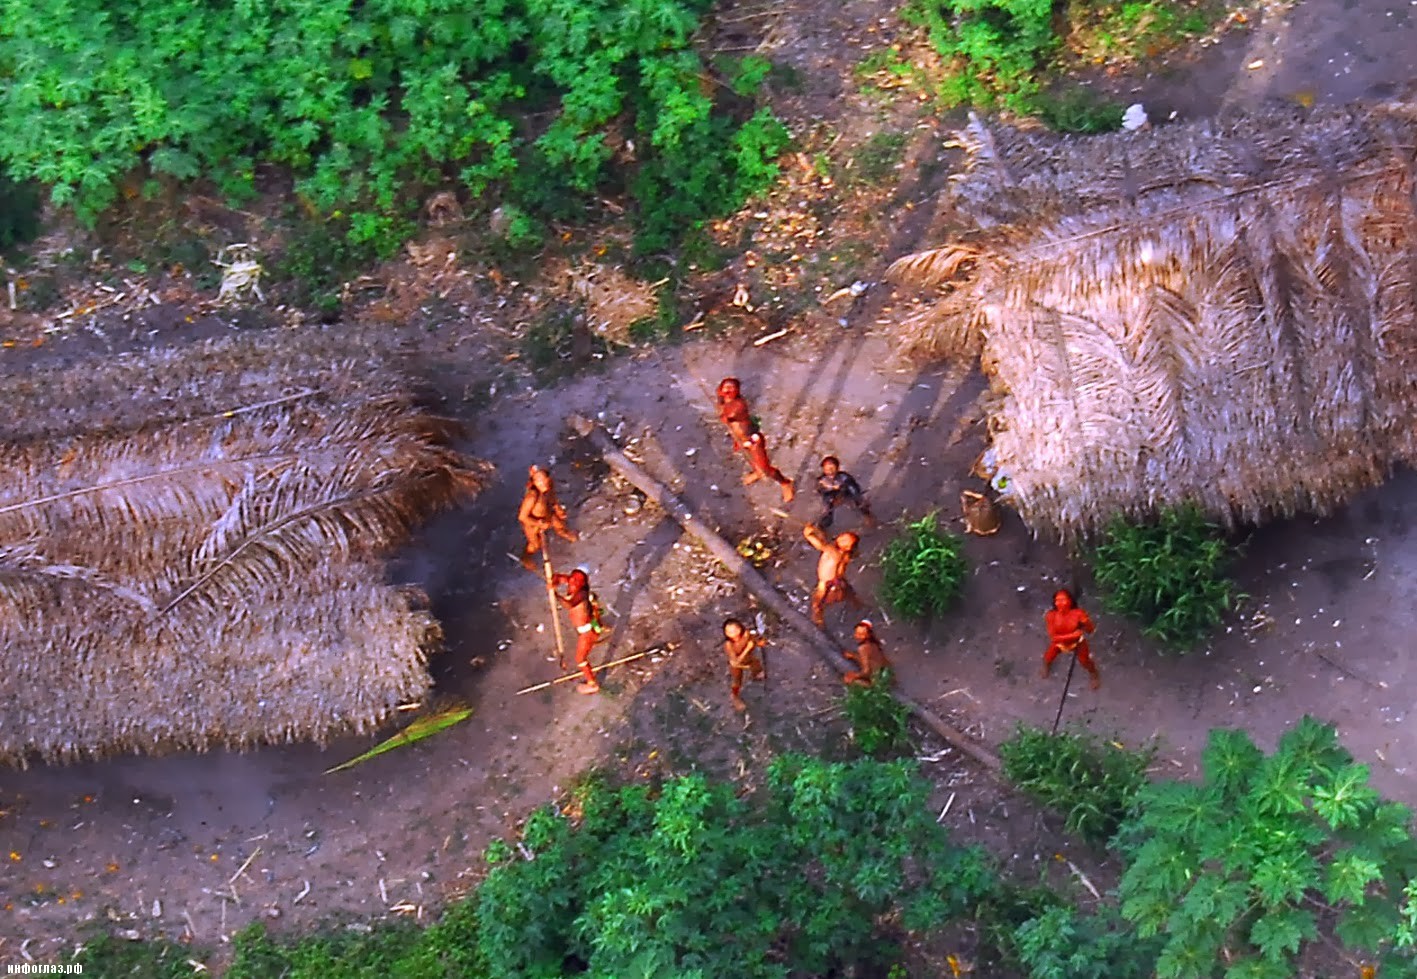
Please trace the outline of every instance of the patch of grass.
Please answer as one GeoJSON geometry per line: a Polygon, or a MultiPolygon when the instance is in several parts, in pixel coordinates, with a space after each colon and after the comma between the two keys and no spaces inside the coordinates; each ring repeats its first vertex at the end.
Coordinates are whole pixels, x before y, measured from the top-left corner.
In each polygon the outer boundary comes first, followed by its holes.
{"type": "Polygon", "coordinates": [[[1037,111],[1038,117],[1051,128],[1059,132],[1084,134],[1116,131],[1121,128],[1125,107],[1100,97],[1088,88],[1075,87],[1056,94],[1046,94],[1039,97],[1037,111]]]}
{"type": "Polygon", "coordinates": [[[1147,783],[1146,771],[1155,753],[1154,745],[1133,752],[1091,735],[1067,733],[1052,736],[1042,729],[1019,725],[1014,735],[999,746],[1005,776],[1022,791],[1065,816],[1066,828],[1093,845],[1106,845],[1131,812],[1138,792],[1147,783]]]}
{"type": "Polygon", "coordinates": [[[1072,28],[1069,37],[1069,47],[1080,57],[1091,62],[1134,61],[1156,56],[1191,39],[1205,34],[1225,13],[1225,4],[1185,2],[1181,0],[1128,0],[1118,3],[1096,3],[1091,0],[1072,0],[1068,7],[1068,18],[1072,28]]]}
{"type": "Polygon", "coordinates": [[[883,130],[875,133],[858,148],[852,156],[849,164],[853,182],[864,184],[879,184],[891,177],[899,163],[903,160],[908,142],[908,134],[883,130]]]}
{"type": "Polygon", "coordinates": [[[59,301],[61,294],[58,277],[51,273],[40,271],[33,271],[17,277],[16,281],[17,295],[17,304],[20,309],[30,312],[43,312],[51,308],[59,301]]]}
{"type": "Polygon", "coordinates": [[[872,686],[849,685],[846,689],[843,701],[844,712],[850,724],[854,742],[862,754],[873,757],[882,758],[898,755],[910,747],[908,720],[909,710],[890,695],[891,671],[885,670],[872,686]]]}
{"type": "Polygon", "coordinates": [[[137,942],[122,940],[106,934],[100,934],[85,943],[73,962],[83,968],[84,974],[98,976],[104,979],[189,979],[195,973],[188,960],[202,961],[205,957],[185,947],[161,941],[147,941],[137,942]]]}
{"type": "Polygon", "coordinates": [[[880,592],[882,602],[905,618],[919,620],[948,611],[958,598],[963,588],[968,569],[963,553],[963,539],[957,535],[938,530],[936,513],[931,512],[915,522],[906,524],[903,532],[888,544],[882,557],[883,579],[880,592]]]}
{"type": "Polygon", "coordinates": [[[292,283],[295,303],[314,309],[324,318],[333,321],[341,310],[340,287],[360,269],[366,267],[377,259],[377,253],[368,244],[353,244],[337,220],[316,221],[302,220],[293,230],[283,251],[271,265],[272,279],[292,283]]]}
{"type": "Polygon", "coordinates": [[[1238,552],[1222,531],[1193,506],[1164,510],[1153,523],[1132,523],[1119,518],[1113,521],[1092,556],[1093,572],[1102,588],[1105,607],[1139,621],[1146,635],[1173,649],[1182,650],[1198,645],[1222,622],[1224,614],[1241,598],[1227,572],[1238,552]]]}
{"type": "Polygon", "coordinates": [[[584,311],[566,305],[553,305],[531,323],[522,339],[521,352],[522,358],[540,383],[550,383],[568,376],[589,365],[604,362],[610,353],[607,343],[586,326],[584,311]]]}

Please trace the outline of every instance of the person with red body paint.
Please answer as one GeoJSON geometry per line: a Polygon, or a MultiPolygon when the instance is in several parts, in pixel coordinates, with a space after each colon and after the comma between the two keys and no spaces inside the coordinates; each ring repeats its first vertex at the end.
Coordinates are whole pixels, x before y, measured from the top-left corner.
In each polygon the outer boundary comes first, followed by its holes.
{"type": "Polygon", "coordinates": [[[1076,655],[1077,661],[1091,675],[1091,689],[1096,690],[1100,688],[1100,675],[1090,653],[1089,645],[1085,634],[1095,632],[1095,626],[1087,613],[1076,605],[1070,592],[1061,588],[1054,595],[1053,608],[1045,614],[1045,622],[1050,638],[1050,644],[1045,653],[1041,676],[1046,679],[1050,673],[1053,662],[1060,653],[1070,653],[1076,655]]]}
{"type": "Polygon", "coordinates": [[[601,689],[589,662],[590,654],[594,646],[608,636],[609,630],[601,624],[599,605],[590,590],[588,575],[583,569],[577,569],[567,574],[557,573],[552,577],[555,588],[566,587],[566,594],[554,592],[557,599],[568,609],[568,613],[577,634],[576,663],[585,679],[577,685],[578,692],[584,694],[595,694],[601,689]]]}

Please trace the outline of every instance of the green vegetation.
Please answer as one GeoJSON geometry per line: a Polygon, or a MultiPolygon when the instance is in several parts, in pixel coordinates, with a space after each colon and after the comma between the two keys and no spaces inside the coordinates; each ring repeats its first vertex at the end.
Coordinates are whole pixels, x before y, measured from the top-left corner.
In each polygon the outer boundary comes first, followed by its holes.
{"type": "Polygon", "coordinates": [[[891,177],[904,156],[909,134],[898,132],[878,131],[862,144],[852,156],[850,162],[855,183],[878,184],[891,177]]]}
{"type": "Polygon", "coordinates": [[[1012,936],[1011,953],[1031,979],[1152,979],[1160,940],[1141,940],[1111,910],[1095,915],[1082,915],[1072,906],[1058,905],[1047,909],[1019,925],[1012,936]]]}
{"type": "Polygon", "coordinates": [[[904,531],[887,545],[882,558],[883,578],[880,592],[882,600],[889,608],[910,619],[921,619],[946,612],[955,602],[963,588],[967,570],[961,536],[938,530],[936,514],[932,512],[905,526],[904,531]]]}
{"type": "MultiPolygon", "coordinates": [[[[923,28],[946,64],[947,71],[937,90],[943,104],[1001,107],[1024,114],[1037,114],[1066,131],[1094,132],[1120,125],[1120,109],[1111,123],[1112,110],[1083,110],[1082,105],[1057,105],[1058,100],[1044,94],[1050,80],[1066,69],[1071,58],[1090,64],[1153,57],[1183,41],[1204,33],[1223,11],[1222,5],[1211,0],[1130,0],[1120,3],[1097,3],[1090,0],[1070,0],[1061,4],[1046,0],[907,0],[899,16],[908,23],[923,28]]],[[[907,79],[912,74],[902,59],[873,55],[861,69],[870,73],[888,71],[907,79]]]]}
{"type": "Polygon", "coordinates": [[[1129,864],[1120,884],[1121,911],[1143,937],[1162,935],[1164,942],[1156,973],[1162,979],[1194,979],[1219,975],[1285,979],[1301,974],[1295,963],[1303,946],[1330,930],[1349,952],[1369,961],[1385,959],[1382,975],[1411,975],[1411,959],[1400,960],[1392,948],[1404,887],[1417,873],[1417,843],[1411,835],[1409,809],[1382,799],[1368,784],[1368,770],[1338,744],[1333,728],[1306,717],[1282,736],[1277,750],[1267,757],[1242,731],[1213,730],[1203,758],[1204,780],[1201,784],[1162,780],[1139,793],[1137,814],[1118,837],[1129,864]]]}
{"type": "MultiPolygon", "coordinates": [[[[1074,831],[1100,839],[1104,824],[1128,813],[1111,846],[1125,864],[1117,909],[1105,903],[1084,914],[1073,897],[1045,885],[1001,879],[981,851],[951,846],[928,805],[930,789],[908,761],[832,763],[791,754],[774,759],[753,793],[694,775],[658,785],[584,782],[561,810],[543,806],[528,817],[518,841],[488,847],[489,875],[479,889],[425,929],[409,924],[324,932],[285,942],[254,925],[234,937],[231,979],[528,979],[582,976],[772,977],[899,973],[898,948],[952,920],[969,919],[980,932],[984,956],[1034,979],[1285,979],[1309,973],[1308,944],[1378,966],[1383,978],[1417,976],[1417,848],[1406,807],[1385,801],[1368,785],[1368,771],[1338,745],[1333,728],[1304,717],[1267,757],[1241,731],[1212,731],[1201,784],[1171,781],[1141,784],[1147,752],[1117,752],[1072,734],[1056,739],[1022,729],[1004,748],[1010,778],[1069,815],[1074,831]]],[[[89,942],[76,959],[94,974],[121,979],[178,979],[205,955],[181,946],[101,938],[89,942]]]]}
{"type": "Polygon", "coordinates": [[[853,741],[864,755],[876,757],[897,753],[909,749],[910,743],[908,720],[910,711],[890,694],[891,670],[884,670],[875,684],[868,686],[854,684],[847,686],[843,700],[844,710],[851,728],[853,741]]]}
{"type": "Polygon", "coordinates": [[[1040,76],[1061,43],[1053,28],[1053,0],[911,0],[900,10],[903,21],[926,29],[931,42],[951,69],[939,93],[947,106],[966,104],[985,106],[1001,105],[1019,112],[1030,112],[1041,87],[1040,76]]]}
{"type": "Polygon", "coordinates": [[[1193,647],[1205,639],[1240,598],[1227,572],[1237,553],[1219,527],[1209,522],[1199,510],[1189,506],[1163,511],[1155,522],[1140,524],[1115,519],[1092,555],[1092,569],[1103,591],[1104,605],[1111,611],[1126,615],[1142,623],[1144,634],[1178,650],[1193,647]]]}
{"type": "Polygon", "coordinates": [[[1019,725],[1014,735],[999,746],[1006,777],[1022,791],[1065,816],[1067,830],[1098,846],[1108,843],[1133,808],[1136,795],[1146,783],[1146,771],[1155,752],[1154,746],[1140,751],[1129,751],[1090,735],[1071,733],[1051,735],[1042,729],[1019,725]]]}
{"type": "Polygon", "coordinates": [[[1085,3],[1075,0],[1069,5],[1069,18],[1074,27],[1070,41],[1076,54],[1087,61],[1132,60],[1155,55],[1183,40],[1203,35],[1216,17],[1216,3],[1200,5],[1182,3],[1175,0],[1126,0],[1120,3],[1085,3]]]}
{"type": "Polygon", "coordinates": [[[907,762],[834,764],[786,755],[769,764],[765,786],[748,800],[737,797],[733,786],[693,776],[671,780],[657,793],[642,785],[615,790],[593,782],[578,794],[578,820],[542,808],[527,821],[520,843],[535,859],[519,859],[505,846],[488,853],[495,866],[479,893],[480,951],[493,979],[571,976],[773,977],[830,974],[848,963],[888,962],[895,942],[881,928],[889,915],[909,932],[928,930],[967,910],[992,884],[992,875],[979,852],[951,847],[927,809],[928,788],[907,762]]]}
{"type": "Polygon", "coordinates": [[[1044,94],[1039,97],[1036,110],[1039,117],[1051,128],[1059,132],[1088,134],[1114,131],[1121,128],[1125,109],[1120,105],[1103,99],[1090,89],[1075,87],[1056,94],[1044,94]]]}
{"type": "Polygon", "coordinates": [[[508,233],[529,241],[539,219],[577,220],[600,196],[625,192],[633,199],[643,251],[663,249],[710,216],[732,210],[775,178],[775,159],[788,143],[785,129],[751,97],[772,67],[761,59],[735,60],[717,78],[690,45],[708,0],[384,0],[334,5],[307,0],[222,4],[151,0],[81,0],[59,5],[0,0],[0,163],[17,180],[46,184],[54,200],[90,222],[121,196],[156,195],[166,183],[206,180],[234,201],[254,196],[265,167],[291,171],[296,196],[307,215],[327,221],[351,244],[387,256],[405,239],[419,200],[452,179],[473,200],[494,192],[520,210],[508,233]]]}

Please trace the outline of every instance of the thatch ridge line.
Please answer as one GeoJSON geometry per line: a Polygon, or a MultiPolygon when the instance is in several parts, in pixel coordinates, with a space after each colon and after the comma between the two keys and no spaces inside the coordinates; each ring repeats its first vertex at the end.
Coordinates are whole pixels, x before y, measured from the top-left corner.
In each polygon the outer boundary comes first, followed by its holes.
{"type": "MultiPolygon", "coordinates": [[[[1323,184],[1323,178],[1302,179],[1291,177],[1223,193],[1217,196],[1175,207],[1152,214],[1129,214],[1125,221],[1115,221],[1105,226],[1061,238],[1049,239],[1012,253],[1015,261],[1030,258],[1045,250],[1079,242],[1103,235],[1122,232],[1129,228],[1195,213],[1224,205],[1242,197],[1265,190],[1281,187],[1295,189],[1323,184]]],[[[1345,183],[1352,183],[1393,171],[1395,165],[1386,165],[1379,169],[1354,173],[1343,179],[1345,183]]],[[[924,253],[915,253],[896,260],[900,263],[924,253]]]]}

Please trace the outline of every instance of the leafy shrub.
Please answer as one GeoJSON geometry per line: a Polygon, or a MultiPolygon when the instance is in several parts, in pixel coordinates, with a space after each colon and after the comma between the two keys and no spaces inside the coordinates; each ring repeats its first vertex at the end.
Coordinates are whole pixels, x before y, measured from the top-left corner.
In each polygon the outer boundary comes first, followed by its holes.
{"type": "Polygon", "coordinates": [[[420,196],[452,177],[474,198],[507,187],[527,213],[568,213],[621,184],[612,180],[616,141],[633,133],[639,146],[629,183],[653,235],[672,238],[711,213],[734,207],[775,175],[773,160],[785,143],[785,130],[745,98],[770,69],[757,58],[733,64],[728,88],[705,85],[709,71],[689,43],[708,4],[701,0],[374,0],[353,5],[284,0],[263,3],[193,4],[170,0],[81,0],[59,5],[2,0],[0,18],[0,160],[15,178],[47,184],[53,200],[90,221],[115,200],[129,175],[211,180],[233,200],[253,195],[260,167],[274,164],[294,173],[296,194],[312,215],[341,220],[347,241],[386,254],[404,239],[420,196]]]}
{"type": "Polygon", "coordinates": [[[1143,624],[1143,633],[1167,645],[1181,650],[1199,644],[1222,620],[1223,614],[1240,598],[1226,572],[1237,553],[1218,527],[1208,521],[1198,509],[1189,506],[1163,511],[1154,523],[1140,524],[1114,519],[1092,557],[1093,571],[1103,590],[1104,603],[1108,609],[1131,617],[1143,624]]]}
{"type": "Polygon", "coordinates": [[[844,695],[844,709],[851,727],[853,740],[862,753],[869,756],[887,755],[907,749],[910,744],[908,721],[909,710],[890,694],[891,671],[885,669],[872,686],[848,685],[844,695]]]}
{"type": "Polygon", "coordinates": [[[1122,125],[1124,110],[1119,104],[1107,101],[1087,88],[1075,87],[1056,95],[1050,94],[1040,96],[1037,103],[1037,114],[1049,127],[1059,132],[1088,134],[1114,131],[1120,129],[1122,125]]]}
{"type": "Polygon", "coordinates": [[[1030,979],[1149,979],[1154,973],[1159,940],[1141,940],[1110,911],[1096,916],[1082,916],[1072,907],[1058,906],[1050,908],[1018,927],[1013,940],[1014,953],[1030,979]]]}
{"type": "Polygon", "coordinates": [[[1022,791],[1065,816],[1067,831],[1080,835],[1090,843],[1102,845],[1112,838],[1131,810],[1137,793],[1146,783],[1146,771],[1155,752],[1154,746],[1140,751],[1128,751],[1090,735],[1067,733],[1052,735],[1042,729],[1019,725],[1014,735],[999,746],[1006,777],[1022,791]]]}
{"type": "Polygon", "coordinates": [[[1053,28],[1053,0],[910,0],[901,11],[902,20],[925,28],[934,47],[952,69],[941,95],[948,105],[970,104],[988,107],[1000,103],[1014,111],[1029,112],[1041,87],[1038,75],[1060,44],[1053,28]]]}
{"type": "Polygon", "coordinates": [[[1267,757],[1241,730],[1213,730],[1203,757],[1204,781],[1200,784],[1171,781],[1153,782],[1139,793],[1137,812],[1117,837],[1130,861],[1120,885],[1121,911],[1142,937],[1163,936],[1156,974],[1161,979],[1194,979],[1221,974],[1266,979],[1292,979],[1305,943],[1318,940],[1320,926],[1329,927],[1349,952],[1369,960],[1386,959],[1382,974],[1406,975],[1392,949],[1405,884],[1417,874],[1417,844],[1410,831],[1411,812],[1404,806],[1383,800],[1368,784],[1368,770],[1338,744],[1333,728],[1306,716],[1281,737],[1277,750],[1267,757]]]}
{"type": "Polygon", "coordinates": [[[905,527],[904,532],[888,543],[882,558],[883,578],[881,593],[883,601],[893,610],[908,618],[919,619],[944,613],[951,607],[963,589],[967,566],[963,553],[963,540],[957,535],[938,530],[936,514],[932,512],[905,527]]]}
{"type": "Polygon", "coordinates": [[[991,886],[991,874],[978,852],[951,847],[925,807],[929,789],[905,762],[834,764],[790,755],[772,761],[763,790],[742,800],[731,785],[693,776],[671,780],[657,793],[642,785],[614,789],[592,782],[578,797],[578,822],[543,808],[526,821],[521,841],[535,859],[498,862],[479,891],[482,959],[492,979],[573,976],[779,977],[788,973],[823,976],[849,962],[886,961],[894,946],[875,931],[882,915],[899,913],[899,924],[910,930],[930,929],[966,909],[991,886]]]}

